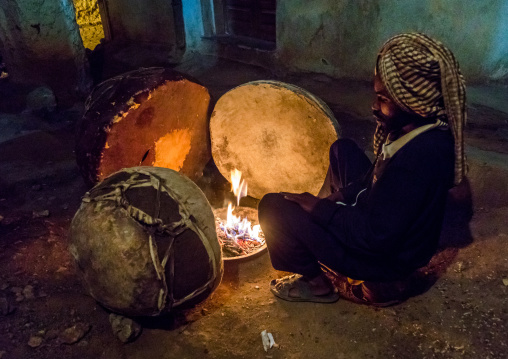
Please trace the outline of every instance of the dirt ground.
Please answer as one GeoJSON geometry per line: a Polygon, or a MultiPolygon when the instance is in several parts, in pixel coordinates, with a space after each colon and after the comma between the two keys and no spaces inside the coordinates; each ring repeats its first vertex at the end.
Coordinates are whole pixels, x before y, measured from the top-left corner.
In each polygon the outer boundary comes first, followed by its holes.
{"type": "MultiPolygon", "coordinates": [[[[194,307],[175,311],[169,316],[140,320],[144,330],[135,341],[124,345],[114,334],[109,323],[109,313],[84,292],[67,248],[69,224],[86,190],[74,160],[74,123],[81,114],[82,103],[72,108],[63,110],[49,118],[27,117],[19,113],[2,115],[3,131],[21,126],[10,139],[0,144],[0,358],[99,358],[103,359],[226,358],[508,358],[508,246],[508,207],[473,207],[472,214],[467,209],[468,197],[459,195],[460,202],[450,204],[440,250],[420,275],[424,288],[420,294],[397,306],[381,309],[358,305],[342,300],[334,304],[290,303],[275,299],[267,289],[270,279],[284,275],[271,267],[268,252],[244,261],[225,263],[225,274],[219,287],[208,299],[194,307]],[[277,345],[265,352],[260,334],[264,329],[272,334],[277,345]]],[[[259,69],[241,67],[235,78],[221,77],[216,73],[193,73],[213,89],[216,97],[239,83],[270,76],[259,69]]],[[[367,147],[372,130],[359,115],[357,122],[344,107],[331,105],[338,118],[342,115],[345,133],[367,147]]],[[[213,205],[218,206],[223,195],[217,188],[225,189],[224,182],[210,163],[201,185],[213,205]]]]}

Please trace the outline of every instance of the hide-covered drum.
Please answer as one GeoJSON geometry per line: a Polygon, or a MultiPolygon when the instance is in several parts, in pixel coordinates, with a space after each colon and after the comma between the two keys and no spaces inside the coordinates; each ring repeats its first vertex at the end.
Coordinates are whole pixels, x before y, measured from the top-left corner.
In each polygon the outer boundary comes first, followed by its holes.
{"type": "Polygon", "coordinates": [[[260,198],[268,192],[309,192],[317,195],[325,179],[328,166],[330,145],[340,136],[339,126],[332,112],[325,103],[315,96],[303,89],[290,84],[274,81],[254,81],[234,88],[222,96],[216,104],[210,120],[210,133],[213,158],[217,167],[224,177],[229,178],[230,171],[237,169],[241,171],[243,177],[248,184],[248,194],[255,198],[260,198]]]}
{"type": "Polygon", "coordinates": [[[70,251],[83,278],[84,284],[91,296],[104,306],[120,314],[134,316],[152,316],[169,312],[173,307],[190,302],[194,303],[204,299],[218,286],[222,277],[223,269],[221,250],[215,230],[215,220],[210,205],[201,191],[191,180],[171,169],[152,167],[135,167],[116,172],[102,181],[85,194],[79,209],[72,220],[70,232],[70,251]]]}

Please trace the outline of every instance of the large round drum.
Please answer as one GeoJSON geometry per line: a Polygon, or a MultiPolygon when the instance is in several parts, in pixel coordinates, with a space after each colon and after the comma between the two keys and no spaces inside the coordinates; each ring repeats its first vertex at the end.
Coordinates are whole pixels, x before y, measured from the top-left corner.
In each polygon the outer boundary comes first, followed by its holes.
{"type": "Polygon", "coordinates": [[[248,194],[258,199],[268,192],[309,192],[317,195],[324,181],[329,163],[329,147],[339,136],[339,126],[332,112],[325,103],[315,96],[303,89],[290,84],[272,81],[253,81],[235,88],[223,95],[216,104],[210,120],[210,132],[213,158],[217,167],[224,177],[229,178],[231,169],[239,169],[248,185],[248,194]]]}
{"type": "Polygon", "coordinates": [[[200,178],[203,169],[211,157],[209,141],[209,114],[210,96],[207,89],[189,77],[167,68],[142,68],[107,80],[96,87],[87,99],[85,113],[77,126],[76,147],[76,156],[78,165],[85,180],[90,185],[94,184],[120,169],[136,166],[152,166],[170,168],[180,172],[193,180],[200,178]]]}
{"type": "Polygon", "coordinates": [[[205,298],[219,285],[223,271],[222,256],[215,229],[215,220],[210,206],[201,190],[189,179],[173,170],[154,167],[137,167],[116,172],[87,192],[78,211],[73,218],[70,231],[70,250],[84,279],[84,283],[92,297],[104,306],[123,315],[140,316],[152,316],[167,312],[174,307],[190,301],[195,303],[205,298]]]}

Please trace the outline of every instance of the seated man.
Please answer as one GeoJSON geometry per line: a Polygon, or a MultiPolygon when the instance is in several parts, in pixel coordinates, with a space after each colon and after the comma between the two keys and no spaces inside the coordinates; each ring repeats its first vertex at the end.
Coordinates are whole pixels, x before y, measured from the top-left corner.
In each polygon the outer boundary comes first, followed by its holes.
{"type": "Polygon", "coordinates": [[[291,301],[335,302],[341,296],[354,302],[384,306],[397,303],[405,299],[403,284],[414,271],[426,265],[437,249],[448,190],[463,179],[465,170],[462,133],[465,122],[465,90],[463,78],[453,54],[439,42],[421,34],[400,34],[386,42],[379,53],[375,69],[374,86],[376,97],[372,107],[377,126],[374,138],[374,152],[377,158],[372,165],[367,157],[353,141],[346,139],[337,140],[330,148],[330,165],[325,183],[318,197],[309,194],[273,193],[265,195],[259,204],[259,221],[264,232],[272,264],[275,269],[297,274],[271,281],[270,289],[278,297],[291,301]],[[324,271],[323,267],[343,276],[343,280],[334,286],[324,271]]]}

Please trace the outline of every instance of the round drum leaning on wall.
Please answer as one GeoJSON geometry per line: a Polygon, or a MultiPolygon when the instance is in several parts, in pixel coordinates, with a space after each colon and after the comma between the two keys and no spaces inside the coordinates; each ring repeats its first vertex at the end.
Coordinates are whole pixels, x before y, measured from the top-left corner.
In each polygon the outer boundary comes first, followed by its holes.
{"type": "Polygon", "coordinates": [[[201,190],[189,179],[173,170],[154,167],[135,167],[116,172],[86,193],[79,209],[72,220],[70,232],[70,251],[76,262],[88,292],[102,305],[120,314],[134,316],[153,316],[168,312],[174,307],[187,302],[195,303],[206,298],[219,284],[223,273],[222,256],[215,229],[215,220],[210,205],[201,190]]]}
{"type": "Polygon", "coordinates": [[[238,169],[248,184],[248,194],[255,198],[260,198],[268,192],[309,192],[316,195],[324,182],[329,162],[329,146],[339,137],[339,126],[332,112],[325,103],[315,96],[303,89],[290,84],[273,81],[253,81],[235,88],[223,95],[216,104],[210,120],[210,132],[213,158],[217,167],[224,177],[229,178],[231,170],[238,169]]]}
{"type": "Polygon", "coordinates": [[[167,68],[142,68],[107,80],[97,86],[88,97],[84,115],[78,124],[76,136],[76,156],[78,165],[85,180],[90,186],[121,169],[136,166],[153,166],[175,169],[193,180],[200,178],[203,169],[211,157],[209,141],[209,116],[210,96],[206,88],[184,75],[167,68]]]}

